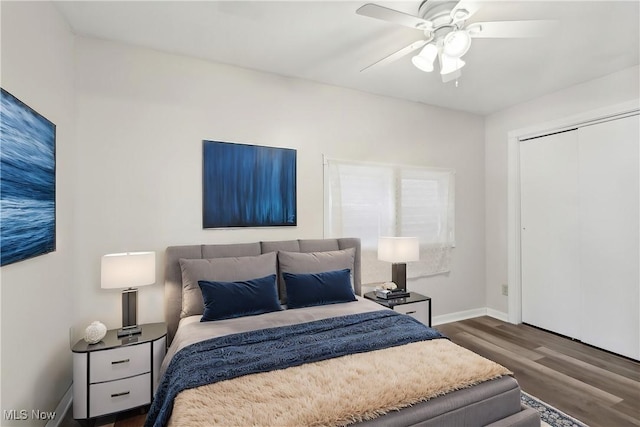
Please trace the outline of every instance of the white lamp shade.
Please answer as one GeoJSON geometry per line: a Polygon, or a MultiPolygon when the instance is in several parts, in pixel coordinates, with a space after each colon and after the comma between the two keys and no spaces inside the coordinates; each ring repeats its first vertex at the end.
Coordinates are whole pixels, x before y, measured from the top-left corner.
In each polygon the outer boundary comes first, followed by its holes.
{"type": "Polygon", "coordinates": [[[128,253],[120,253],[103,255],[101,265],[101,288],[122,288],[137,287],[147,285],[154,284],[156,280],[155,252],[132,252],[128,253]]]}
{"type": "Polygon", "coordinates": [[[438,50],[436,46],[432,44],[427,44],[418,55],[412,57],[412,63],[419,69],[425,72],[432,72],[434,69],[434,61],[438,53],[438,50]]]}
{"type": "Polygon", "coordinates": [[[444,75],[455,72],[463,67],[466,63],[462,59],[458,58],[454,58],[449,56],[443,53],[440,57],[441,67],[440,74],[444,75]]]}
{"type": "Polygon", "coordinates": [[[446,35],[443,42],[443,53],[451,57],[455,58],[459,58],[466,54],[469,49],[471,45],[471,36],[467,31],[463,30],[456,30],[458,31],[453,31],[446,35]]]}
{"type": "Polygon", "coordinates": [[[379,237],[378,246],[378,259],[384,261],[395,263],[402,263],[419,260],[419,242],[417,237],[379,237]]]}

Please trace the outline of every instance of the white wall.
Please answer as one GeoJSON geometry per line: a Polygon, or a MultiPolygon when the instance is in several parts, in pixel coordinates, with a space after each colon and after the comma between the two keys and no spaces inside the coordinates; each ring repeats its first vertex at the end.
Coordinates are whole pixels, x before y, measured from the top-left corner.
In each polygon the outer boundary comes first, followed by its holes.
{"type": "MultiPolygon", "coordinates": [[[[323,237],[322,156],[456,168],[457,243],[451,274],[410,284],[412,289],[434,296],[434,315],[485,307],[484,290],[484,122],[481,117],[314,83],[93,39],[77,38],[77,98],[78,178],[75,231],[77,250],[75,280],[77,332],[90,321],[98,318],[112,328],[120,326],[120,300],[118,291],[102,291],[99,286],[100,257],[106,253],[130,250],[156,250],[161,261],[166,245],[239,242],[323,237]],[[203,230],[201,217],[202,139],[221,140],[298,149],[298,227],[224,230],[203,230]]],[[[140,288],[139,322],[163,321],[163,262],[158,263],[158,284],[140,288]]]]}
{"type": "MultiPolygon", "coordinates": [[[[68,27],[50,2],[3,2],[1,6],[1,27],[2,87],[56,124],[57,235],[56,252],[3,267],[1,273],[2,363],[1,367],[2,391],[2,410],[38,409],[52,412],[71,383],[71,358],[69,348],[69,328],[73,321],[73,194],[75,161],[74,112],[74,79],[73,36],[68,27]]],[[[12,422],[2,419],[0,425],[44,425],[44,421],[37,422],[33,420],[12,422]]]]}
{"type": "Polygon", "coordinates": [[[508,132],[562,119],[622,103],[640,98],[640,67],[636,66],[598,79],[586,82],[491,115],[486,118],[485,129],[486,140],[485,157],[486,175],[485,179],[486,205],[486,295],[488,307],[503,312],[507,312],[507,297],[501,294],[501,284],[507,284],[507,152],[508,132]]]}

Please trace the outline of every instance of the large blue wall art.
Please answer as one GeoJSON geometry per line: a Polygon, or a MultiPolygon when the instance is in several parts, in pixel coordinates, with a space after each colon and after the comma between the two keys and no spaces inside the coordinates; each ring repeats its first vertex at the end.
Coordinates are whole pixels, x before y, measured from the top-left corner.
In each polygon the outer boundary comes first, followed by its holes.
{"type": "Polygon", "coordinates": [[[215,141],[203,141],[203,228],[245,227],[293,226],[297,225],[296,186],[296,150],[292,149],[268,147],[215,141]]]}
{"type": "Polygon", "coordinates": [[[5,90],[1,88],[0,131],[0,265],[6,265],[55,251],[56,245],[56,164],[55,158],[56,136],[56,126],[51,122],[5,90]]]}

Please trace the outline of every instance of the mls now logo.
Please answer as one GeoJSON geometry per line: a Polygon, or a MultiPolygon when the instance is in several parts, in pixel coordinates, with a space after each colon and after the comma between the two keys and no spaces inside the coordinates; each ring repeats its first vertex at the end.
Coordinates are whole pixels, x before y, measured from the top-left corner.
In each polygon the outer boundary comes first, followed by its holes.
{"type": "Polygon", "coordinates": [[[56,412],[50,412],[37,410],[33,410],[29,411],[24,409],[20,410],[12,410],[3,410],[3,416],[5,420],[26,420],[30,419],[39,420],[53,420],[56,416],[56,412]]]}

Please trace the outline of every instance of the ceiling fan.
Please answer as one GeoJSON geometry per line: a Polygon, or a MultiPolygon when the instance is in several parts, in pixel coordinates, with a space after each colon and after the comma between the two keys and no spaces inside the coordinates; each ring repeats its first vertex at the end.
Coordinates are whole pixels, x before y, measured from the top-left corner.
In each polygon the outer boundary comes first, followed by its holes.
{"type": "Polygon", "coordinates": [[[479,22],[467,24],[467,20],[480,8],[480,2],[469,0],[424,0],[420,5],[416,16],[374,4],[367,4],[357,9],[356,14],[391,22],[424,32],[425,39],[416,41],[367,67],[363,71],[392,62],[412,52],[422,48],[418,54],[412,57],[412,63],[419,69],[426,72],[432,72],[437,57],[443,82],[457,80],[461,75],[461,70],[465,63],[461,57],[468,52],[473,38],[516,38],[545,36],[555,22],[540,20],[508,21],[479,22]]]}

